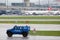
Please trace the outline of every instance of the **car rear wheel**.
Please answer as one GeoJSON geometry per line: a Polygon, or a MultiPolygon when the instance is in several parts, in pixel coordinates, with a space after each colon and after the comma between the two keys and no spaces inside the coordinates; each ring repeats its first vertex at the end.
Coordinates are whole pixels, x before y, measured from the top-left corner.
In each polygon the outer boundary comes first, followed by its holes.
{"type": "Polygon", "coordinates": [[[27,32],[23,32],[23,37],[27,37],[28,35],[28,33],[27,32]]]}
{"type": "Polygon", "coordinates": [[[7,32],[8,37],[12,37],[12,33],[11,32],[7,32]]]}

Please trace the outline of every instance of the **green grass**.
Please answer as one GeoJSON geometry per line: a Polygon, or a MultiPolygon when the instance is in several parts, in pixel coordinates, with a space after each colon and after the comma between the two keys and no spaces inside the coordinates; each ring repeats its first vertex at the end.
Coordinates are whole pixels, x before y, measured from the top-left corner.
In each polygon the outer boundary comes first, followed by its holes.
{"type": "MultiPolygon", "coordinates": [[[[60,24],[60,21],[28,21],[27,23],[30,24],[60,24]]],[[[18,24],[26,24],[26,22],[27,21],[16,21],[18,22],[14,21],[0,21],[0,23],[7,23],[18,24]]]]}
{"type": "Polygon", "coordinates": [[[0,19],[60,19],[60,16],[0,16],[0,19]]]}
{"type": "Polygon", "coordinates": [[[30,35],[34,35],[37,36],[35,35],[40,36],[60,36],[60,31],[36,31],[35,33],[32,31],[30,31],[30,35]]]}

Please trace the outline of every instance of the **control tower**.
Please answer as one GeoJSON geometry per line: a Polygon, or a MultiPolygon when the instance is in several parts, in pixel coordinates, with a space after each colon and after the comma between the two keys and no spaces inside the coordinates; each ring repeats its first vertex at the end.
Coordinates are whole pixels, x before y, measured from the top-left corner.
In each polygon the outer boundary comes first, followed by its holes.
{"type": "Polygon", "coordinates": [[[30,0],[24,0],[24,2],[26,5],[26,7],[29,7],[30,5],[30,0]]]}

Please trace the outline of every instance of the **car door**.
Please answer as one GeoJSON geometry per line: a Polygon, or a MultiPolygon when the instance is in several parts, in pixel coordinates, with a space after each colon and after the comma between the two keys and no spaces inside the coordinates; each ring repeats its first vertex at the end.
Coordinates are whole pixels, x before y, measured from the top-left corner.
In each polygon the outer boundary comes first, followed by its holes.
{"type": "Polygon", "coordinates": [[[20,34],[22,31],[21,27],[16,27],[14,31],[16,35],[17,34],[20,34]]]}

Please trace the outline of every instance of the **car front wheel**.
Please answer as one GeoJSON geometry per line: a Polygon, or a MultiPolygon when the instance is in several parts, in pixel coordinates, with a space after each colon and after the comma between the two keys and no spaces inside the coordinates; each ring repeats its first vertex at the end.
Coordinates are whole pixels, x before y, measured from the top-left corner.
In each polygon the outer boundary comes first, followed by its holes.
{"type": "Polygon", "coordinates": [[[23,32],[23,37],[27,37],[28,35],[28,33],[27,32],[23,32]]]}

